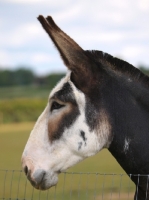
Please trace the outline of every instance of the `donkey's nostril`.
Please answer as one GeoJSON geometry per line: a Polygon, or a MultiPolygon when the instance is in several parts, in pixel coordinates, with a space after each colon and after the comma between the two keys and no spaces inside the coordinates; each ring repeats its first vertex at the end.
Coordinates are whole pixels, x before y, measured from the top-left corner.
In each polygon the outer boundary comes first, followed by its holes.
{"type": "Polygon", "coordinates": [[[28,167],[26,165],[24,168],[24,171],[27,177],[28,171],[28,167]]]}

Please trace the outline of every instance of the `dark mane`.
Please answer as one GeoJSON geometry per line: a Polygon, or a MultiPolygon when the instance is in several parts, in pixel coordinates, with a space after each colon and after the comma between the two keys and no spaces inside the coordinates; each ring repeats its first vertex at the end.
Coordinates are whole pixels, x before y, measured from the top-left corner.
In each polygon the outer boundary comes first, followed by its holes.
{"type": "Polygon", "coordinates": [[[132,79],[141,83],[147,87],[149,87],[149,77],[143,73],[138,69],[132,65],[127,62],[115,57],[114,57],[107,53],[105,53],[101,51],[94,50],[90,51],[91,50],[85,50],[86,54],[90,57],[103,65],[103,67],[108,68],[107,70],[109,70],[109,69],[115,72],[116,73],[123,74],[131,78],[132,79]]]}

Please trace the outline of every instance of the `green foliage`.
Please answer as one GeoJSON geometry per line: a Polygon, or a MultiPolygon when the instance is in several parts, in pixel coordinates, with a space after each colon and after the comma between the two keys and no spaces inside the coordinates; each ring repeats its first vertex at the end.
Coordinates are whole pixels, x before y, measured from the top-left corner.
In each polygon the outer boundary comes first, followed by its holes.
{"type": "Polygon", "coordinates": [[[11,100],[1,100],[0,103],[0,122],[3,123],[17,122],[28,121],[36,121],[39,116],[44,109],[47,103],[47,99],[15,99],[11,100]]]}
{"type": "Polygon", "coordinates": [[[31,86],[22,86],[6,87],[0,87],[0,100],[8,99],[21,98],[45,98],[47,99],[50,92],[50,87],[46,86],[37,86],[33,85],[31,86]]]}
{"type": "Polygon", "coordinates": [[[41,77],[34,74],[31,70],[23,68],[20,68],[16,70],[0,70],[0,87],[17,86],[25,86],[30,85],[43,86],[47,86],[51,88],[53,88],[58,81],[65,75],[64,73],[54,74],[49,74],[45,76],[41,77]]]}
{"type": "Polygon", "coordinates": [[[25,69],[21,68],[23,69],[18,69],[14,71],[8,70],[0,70],[0,86],[7,86],[24,85],[28,85],[33,83],[35,78],[33,72],[31,70],[25,69]]]}
{"type": "Polygon", "coordinates": [[[12,79],[13,73],[10,71],[6,70],[2,71],[1,69],[0,74],[0,86],[5,86],[12,85],[13,81],[13,77],[12,79]]]}
{"type": "Polygon", "coordinates": [[[46,85],[50,86],[51,90],[56,84],[57,83],[61,80],[59,79],[61,79],[66,75],[64,74],[50,74],[46,76],[45,79],[45,85],[46,85]]]}
{"type": "Polygon", "coordinates": [[[15,71],[15,85],[20,85],[18,84],[23,85],[27,85],[31,84],[34,80],[34,76],[32,71],[31,70],[23,69],[19,69],[15,71]]]}

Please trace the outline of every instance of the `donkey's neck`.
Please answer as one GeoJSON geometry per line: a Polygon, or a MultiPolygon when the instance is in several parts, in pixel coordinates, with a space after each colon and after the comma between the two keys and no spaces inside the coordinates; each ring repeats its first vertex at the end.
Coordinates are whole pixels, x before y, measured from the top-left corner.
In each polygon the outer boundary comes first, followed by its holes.
{"type": "Polygon", "coordinates": [[[108,108],[112,119],[113,136],[113,140],[111,144],[109,149],[110,151],[127,173],[136,174],[149,174],[149,165],[147,157],[149,156],[149,144],[148,146],[149,138],[149,90],[141,84],[137,82],[131,81],[129,80],[130,76],[124,77],[117,77],[113,81],[111,93],[112,98],[111,99],[111,104],[108,108]]]}
{"type": "Polygon", "coordinates": [[[104,108],[107,109],[107,113],[109,113],[109,118],[111,119],[111,123],[113,135],[113,139],[109,149],[114,156],[127,173],[148,174],[149,172],[149,164],[148,160],[149,154],[149,144],[148,146],[149,138],[149,77],[145,75],[136,68],[124,61],[114,57],[106,53],[99,51],[86,51],[86,54],[99,66],[99,70],[102,68],[103,71],[98,73],[104,73],[104,75],[100,77],[102,82],[100,85],[100,94],[102,94],[102,100],[104,108]]]}
{"type": "MultiPolygon", "coordinates": [[[[113,139],[109,148],[109,150],[111,153],[126,172],[128,174],[149,174],[149,163],[148,159],[149,155],[149,144],[148,146],[149,138],[149,93],[147,89],[138,83],[134,82],[128,82],[129,77],[111,77],[111,90],[108,90],[109,94],[106,96],[105,94],[105,100],[106,104],[105,107],[107,108],[111,118],[112,126],[113,139]]],[[[146,179],[140,179],[140,189],[145,196],[146,179]]],[[[131,179],[136,183],[136,186],[138,181],[137,177],[131,179]]]]}
{"type": "MultiPolygon", "coordinates": [[[[118,66],[114,66],[107,63],[106,74],[107,74],[106,81],[106,87],[103,87],[104,100],[103,101],[111,119],[111,123],[113,139],[109,148],[109,150],[119,163],[126,172],[128,174],[149,174],[149,163],[148,159],[149,155],[149,100],[149,78],[141,73],[140,71],[133,69],[133,66],[129,66],[128,70],[123,68],[124,74],[118,66]]],[[[142,177],[132,176],[132,179],[136,185],[138,191],[136,190],[137,199],[141,200],[146,198],[146,194],[148,194],[147,199],[149,199],[149,191],[146,191],[147,183],[147,177],[142,177]]]]}

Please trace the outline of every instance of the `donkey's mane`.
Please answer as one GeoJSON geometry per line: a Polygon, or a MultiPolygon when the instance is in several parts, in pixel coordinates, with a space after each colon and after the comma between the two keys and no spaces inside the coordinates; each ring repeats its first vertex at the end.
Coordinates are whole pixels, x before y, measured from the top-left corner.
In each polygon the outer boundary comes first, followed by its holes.
{"type": "Polygon", "coordinates": [[[93,59],[100,63],[100,67],[101,65],[102,64],[105,69],[108,70],[110,70],[109,69],[115,72],[116,73],[122,74],[127,76],[134,80],[135,80],[141,83],[147,87],[149,87],[149,77],[142,72],[138,69],[132,65],[127,62],[115,57],[114,57],[107,53],[105,53],[101,51],[94,50],[90,51],[91,50],[86,50],[86,54],[93,59]],[[108,69],[107,68],[108,66],[108,69]]]}

